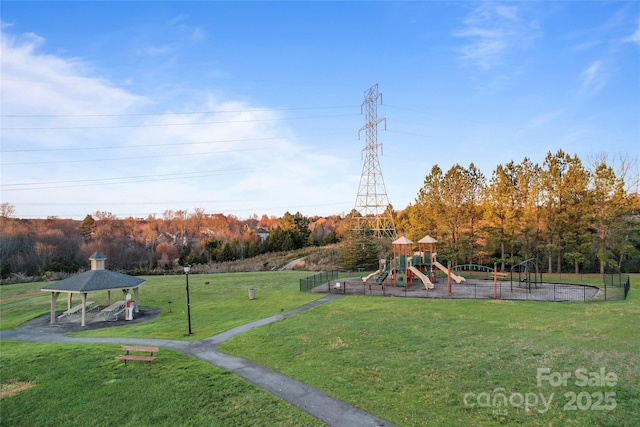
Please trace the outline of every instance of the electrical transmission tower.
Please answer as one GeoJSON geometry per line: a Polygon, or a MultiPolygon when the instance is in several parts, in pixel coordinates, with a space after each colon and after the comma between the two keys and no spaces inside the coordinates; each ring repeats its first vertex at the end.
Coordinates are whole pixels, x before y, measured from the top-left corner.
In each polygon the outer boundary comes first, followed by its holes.
{"type": "Polygon", "coordinates": [[[371,230],[376,238],[390,238],[394,240],[396,236],[395,226],[391,212],[387,210],[389,204],[378,156],[378,149],[382,150],[377,138],[377,128],[379,123],[384,121],[386,126],[386,118],[377,118],[377,104],[382,95],[378,90],[378,83],[365,91],[365,98],[360,109],[366,110],[366,121],[359,131],[366,130],[366,145],[363,150],[364,156],[364,162],[354,209],[362,216],[353,218],[354,222],[352,228],[356,231],[371,230]]]}

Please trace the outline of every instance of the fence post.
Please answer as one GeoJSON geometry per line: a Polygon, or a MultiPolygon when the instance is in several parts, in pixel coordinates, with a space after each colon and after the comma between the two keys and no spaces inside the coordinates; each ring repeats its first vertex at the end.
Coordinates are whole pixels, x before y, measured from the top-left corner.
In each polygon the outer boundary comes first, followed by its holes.
{"type": "Polygon", "coordinates": [[[451,261],[448,261],[448,270],[447,274],[448,292],[447,296],[451,296],[451,261]]]}
{"type": "Polygon", "coordinates": [[[627,276],[624,287],[624,299],[626,300],[628,292],[629,292],[630,288],[630,276],[627,276]]]}
{"type": "Polygon", "coordinates": [[[497,299],[497,271],[496,273],[497,266],[497,262],[494,262],[494,269],[493,273],[494,285],[494,299],[497,299]]]}

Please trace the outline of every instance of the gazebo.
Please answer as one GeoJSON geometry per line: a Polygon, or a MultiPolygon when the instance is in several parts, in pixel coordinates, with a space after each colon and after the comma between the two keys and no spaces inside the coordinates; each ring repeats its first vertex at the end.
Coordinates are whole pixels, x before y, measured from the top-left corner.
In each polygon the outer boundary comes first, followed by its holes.
{"type": "Polygon", "coordinates": [[[67,293],[67,307],[69,311],[72,306],[72,298],[73,294],[80,294],[82,298],[81,315],[81,325],[86,327],[86,316],[87,296],[88,292],[103,291],[108,291],[108,305],[111,305],[111,291],[116,290],[120,290],[125,293],[132,289],[134,292],[135,312],[139,312],[139,295],[138,288],[145,280],[113,271],[104,268],[106,257],[102,252],[96,251],[89,259],[91,263],[91,270],[76,275],[44,287],[40,291],[51,293],[51,324],[56,323],[56,304],[58,296],[63,292],[67,293]]]}

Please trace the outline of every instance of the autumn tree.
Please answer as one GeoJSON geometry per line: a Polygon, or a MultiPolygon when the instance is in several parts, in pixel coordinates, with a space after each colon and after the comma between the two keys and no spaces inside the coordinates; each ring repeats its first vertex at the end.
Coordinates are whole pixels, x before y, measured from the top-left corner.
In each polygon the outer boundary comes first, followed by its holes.
{"type": "Polygon", "coordinates": [[[565,227],[563,239],[564,259],[573,264],[575,274],[580,274],[580,266],[587,263],[592,248],[593,222],[593,194],[589,187],[591,176],[578,157],[574,156],[570,160],[566,175],[566,187],[567,192],[565,218],[565,227]]]}
{"type": "Polygon", "coordinates": [[[486,185],[486,178],[482,173],[472,162],[466,170],[466,175],[465,180],[468,186],[468,192],[466,196],[465,205],[464,209],[466,213],[468,221],[468,228],[464,234],[467,242],[465,256],[469,262],[473,262],[474,255],[478,252],[480,235],[479,231],[480,223],[484,213],[484,204],[482,199],[486,185]]]}
{"type": "Polygon", "coordinates": [[[487,206],[486,212],[488,223],[486,228],[495,243],[499,246],[500,254],[499,260],[501,272],[505,270],[505,260],[506,262],[505,249],[506,244],[513,247],[518,231],[519,218],[522,213],[518,202],[520,194],[519,195],[518,179],[519,175],[517,166],[512,161],[503,166],[499,164],[493,173],[489,184],[485,191],[487,206]]]}
{"type": "Polygon", "coordinates": [[[589,175],[577,156],[572,157],[560,150],[555,155],[550,152],[546,156],[542,171],[541,180],[543,192],[543,206],[546,223],[546,246],[548,258],[548,272],[553,272],[553,258],[556,258],[557,273],[562,271],[562,261],[565,257],[574,264],[575,268],[579,270],[579,264],[584,261],[585,252],[588,248],[587,240],[589,240],[590,196],[588,191],[589,175]]]}
{"type": "Polygon", "coordinates": [[[94,215],[95,219],[94,239],[98,241],[109,241],[121,236],[121,223],[115,214],[105,211],[96,211],[94,215]]]}
{"type": "MultiPolygon", "coordinates": [[[[597,256],[600,272],[604,273],[606,268],[612,268],[619,269],[625,257],[637,255],[638,250],[636,246],[638,238],[635,239],[631,236],[638,236],[638,220],[634,214],[637,203],[637,198],[629,197],[625,190],[625,181],[615,173],[614,168],[606,163],[606,156],[601,156],[592,162],[592,175],[594,222],[594,243],[597,249],[597,256]]],[[[625,169],[620,172],[626,174],[625,169]]]]}
{"type": "Polygon", "coordinates": [[[446,209],[442,202],[442,183],[444,179],[442,171],[438,165],[434,165],[431,170],[430,174],[425,177],[422,188],[420,188],[414,204],[409,206],[406,210],[404,216],[400,221],[407,237],[412,240],[416,241],[425,236],[430,235],[439,241],[443,236],[443,221],[442,217],[446,214],[446,209]]]}
{"type": "Polygon", "coordinates": [[[541,186],[540,182],[541,170],[540,166],[531,162],[526,156],[517,168],[517,188],[519,204],[522,214],[517,219],[519,223],[518,229],[520,234],[519,238],[522,240],[522,259],[528,259],[536,255],[537,251],[536,249],[540,240],[542,223],[540,206],[541,204],[541,186]]]}

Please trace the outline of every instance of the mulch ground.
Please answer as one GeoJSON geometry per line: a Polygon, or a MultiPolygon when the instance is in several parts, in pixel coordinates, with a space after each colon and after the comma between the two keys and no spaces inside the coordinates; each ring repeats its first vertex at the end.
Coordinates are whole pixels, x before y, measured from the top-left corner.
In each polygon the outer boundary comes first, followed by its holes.
{"type": "MultiPolygon", "coordinates": [[[[124,313],[115,321],[104,321],[99,314],[99,310],[105,307],[101,307],[95,312],[87,313],[85,320],[86,326],[81,326],[79,318],[67,320],[59,320],[54,324],[50,324],[50,313],[38,317],[28,321],[18,326],[18,328],[27,328],[53,331],[62,333],[83,331],[118,326],[147,322],[155,319],[162,312],[162,308],[152,307],[140,307],[139,312],[134,314],[134,319],[130,321],[124,320],[124,313]]],[[[62,313],[61,311],[56,313],[56,317],[62,313]]]]}
{"type": "MultiPolygon", "coordinates": [[[[359,277],[331,281],[313,289],[312,292],[323,293],[336,293],[350,295],[390,296],[420,298],[452,298],[485,299],[494,298],[494,284],[492,280],[467,280],[459,284],[452,281],[450,295],[447,282],[443,280],[436,281],[434,289],[427,290],[420,281],[410,283],[407,287],[395,286],[388,280],[383,287],[363,282],[359,277]],[[334,287],[339,282],[340,288],[334,287]]],[[[546,283],[530,284],[507,281],[498,281],[495,289],[498,299],[549,301],[582,301],[594,299],[599,289],[594,286],[582,286],[546,283]]]]}

